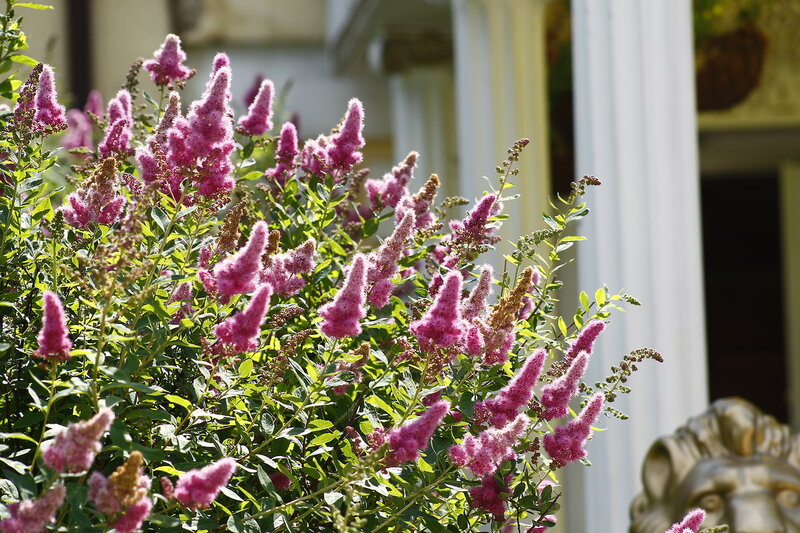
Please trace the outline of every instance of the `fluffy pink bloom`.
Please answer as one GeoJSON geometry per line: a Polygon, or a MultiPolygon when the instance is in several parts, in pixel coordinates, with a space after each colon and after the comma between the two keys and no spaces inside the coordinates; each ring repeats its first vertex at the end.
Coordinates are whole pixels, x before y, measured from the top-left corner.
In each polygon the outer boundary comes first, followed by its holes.
{"type": "Polygon", "coordinates": [[[400,427],[392,429],[389,435],[389,447],[390,451],[386,459],[386,465],[395,466],[417,460],[420,456],[419,452],[427,448],[431,437],[439,424],[450,409],[450,403],[445,400],[440,400],[432,405],[422,416],[400,427]]]}
{"type": "Polygon", "coordinates": [[[402,198],[408,195],[407,183],[413,178],[413,171],[416,165],[416,161],[418,157],[418,153],[413,151],[408,154],[403,162],[392,168],[391,172],[384,175],[381,180],[369,179],[365,185],[370,201],[373,207],[387,206],[392,208],[396,207],[402,198]]]}
{"type": "Polygon", "coordinates": [[[149,146],[156,144],[166,151],[168,147],[168,133],[175,123],[176,120],[181,117],[181,103],[180,94],[176,91],[171,91],[168,97],[168,101],[160,120],[152,134],[147,138],[146,143],[149,146]]]}
{"type": "Polygon", "coordinates": [[[601,391],[592,397],[589,402],[579,415],[564,426],[556,427],[553,433],[545,435],[542,446],[558,467],[585,457],[587,453],[583,446],[591,433],[591,426],[596,420],[602,409],[604,397],[601,391]]]}
{"type": "Polygon", "coordinates": [[[321,328],[322,332],[330,337],[341,338],[361,334],[360,320],[366,316],[365,299],[366,277],[366,266],[367,260],[363,254],[357,254],[353,259],[352,265],[347,273],[342,287],[333,300],[319,308],[319,314],[324,318],[321,328]]]}
{"type": "Polygon", "coordinates": [[[468,326],[467,333],[464,342],[464,349],[466,353],[474,356],[481,354],[485,348],[485,340],[481,331],[481,328],[476,325],[472,324],[468,326]]]}
{"type": "Polygon", "coordinates": [[[46,531],[45,525],[53,521],[57,509],[63,502],[67,491],[63,485],[57,485],[41,497],[35,500],[25,500],[21,502],[9,504],[8,509],[10,517],[0,521],[0,530],[4,533],[42,533],[46,531]]]}
{"type": "Polygon", "coordinates": [[[117,179],[116,168],[116,159],[108,158],[103,161],[90,180],[86,181],[82,188],[70,194],[67,199],[68,204],[61,207],[66,223],[75,227],[82,228],[94,223],[110,225],[116,222],[121,215],[126,202],[125,196],[116,194],[117,179]]]}
{"type": "Polygon", "coordinates": [[[513,447],[528,427],[530,420],[526,415],[520,414],[513,421],[502,428],[490,428],[480,433],[477,437],[470,434],[466,436],[462,444],[452,446],[449,451],[450,458],[454,465],[460,467],[467,467],[474,475],[482,477],[493,474],[504,460],[515,458],[513,447]]]}
{"type": "Polygon", "coordinates": [[[226,67],[230,67],[230,60],[227,54],[223,52],[218,52],[215,56],[212,62],[212,70],[211,81],[216,74],[221,68],[226,67]]]}
{"type": "Polygon", "coordinates": [[[227,457],[200,469],[191,470],[181,475],[175,488],[174,495],[177,500],[190,509],[200,509],[207,508],[216,498],[222,488],[227,484],[234,472],[237,465],[234,459],[227,457]]]}
{"type": "Polygon", "coordinates": [[[81,147],[85,147],[91,149],[93,145],[92,138],[92,124],[85,114],[80,109],[70,109],[66,115],[67,127],[68,129],[61,142],[63,147],[69,150],[81,147]]]}
{"type": "Polygon", "coordinates": [[[57,434],[54,440],[45,445],[42,455],[44,463],[50,468],[58,472],[84,472],[90,468],[96,455],[102,448],[99,441],[114,420],[114,412],[109,408],[102,408],[95,416],[87,420],[73,423],[68,426],[57,434]]]}
{"type": "Polygon", "coordinates": [[[485,314],[488,309],[487,299],[492,290],[493,274],[493,268],[487,264],[482,267],[477,283],[466,299],[461,304],[462,317],[466,320],[472,320],[485,314]]]}
{"type": "Polygon", "coordinates": [[[268,283],[272,286],[275,293],[283,297],[289,297],[298,293],[305,285],[305,280],[299,275],[310,273],[315,265],[313,258],[317,242],[313,239],[309,239],[299,247],[286,253],[273,255],[269,259],[269,264],[261,273],[260,279],[262,283],[268,283]]]}
{"type": "Polygon", "coordinates": [[[502,482],[493,475],[484,476],[481,481],[481,485],[470,488],[469,492],[471,500],[469,506],[482,509],[488,513],[494,515],[495,519],[502,520],[505,515],[506,509],[506,498],[503,494],[509,492],[508,484],[514,475],[508,474],[502,482]]]}
{"type": "Polygon", "coordinates": [[[295,165],[295,160],[298,154],[298,141],[296,128],[292,122],[285,122],[282,127],[275,155],[275,159],[276,165],[272,168],[266,170],[265,175],[267,180],[276,182],[282,186],[285,185],[287,177],[295,165]]]}
{"type": "Polygon", "coordinates": [[[152,499],[145,497],[129,507],[123,515],[110,525],[119,533],[131,533],[139,529],[144,521],[149,515],[152,508],[152,499]]]}
{"type": "Polygon", "coordinates": [[[68,335],[68,329],[63,306],[58,296],[49,290],[43,294],[43,325],[38,335],[39,348],[32,355],[43,359],[59,361],[69,360],[72,343],[68,335]]]}
{"type": "Polygon", "coordinates": [[[326,135],[320,135],[315,139],[307,139],[299,156],[300,164],[300,168],[308,175],[320,175],[328,171],[331,167],[331,163],[328,156],[328,148],[331,141],[326,135]]]}
{"type": "Polygon", "coordinates": [[[413,211],[416,216],[416,229],[424,229],[430,226],[434,222],[435,218],[434,214],[431,209],[440,185],[440,181],[437,175],[431,175],[418,193],[412,196],[403,196],[395,207],[396,217],[398,221],[402,213],[409,210],[413,211]]]}
{"type": "Polygon", "coordinates": [[[697,533],[706,517],[706,512],[702,509],[697,508],[687,513],[681,521],[676,523],[668,530],[664,533],[697,533]]]}
{"type": "Polygon", "coordinates": [[[185,118],[191,133],[187,141],[195,157],[200,157],[218,144],[225,143],[232,139],[232,124],[230,116],[230,85],[231,71],[229,67],[225,66],[217,70],[200,100],[193,102],[185,118]]]}
{"type": "Polygon", "coordinates": [[[102,95],[99,90],[93,89],[95,90],[90,91],[87,97],[84,107],[84,112],[93,114],[100,119],[104,116],[104,107],[102,95]]]}
{"type": "Polygon", "coordinates": [[[442,287],[433,303],[421,319],[412,323],[410,329],[417,339],[421,348],[426,351],[433,351],[436,347],[447,348],[460,342],[466,333],[466,322],[462,319],[460,309],[460,302],[462,286],[462,274],[458,271],[450,271],[445,278],[442,287]]]}
{"type": "Polygon", "coordinates": [[[123,118],[132,123],[132,101],[130,92],[126,89],[120,89],[115,96],[109,101],[107,109],[108,120],[109,126],[121,118],[123,118]]]}
{"type": "Polygon", "coordinates": [[[180,38],[174,34],[168,34],[160,48],[154,51],[154,59],[147,60],[143,64],[143,68],[150,72],[151,78],[154,83],[159,86],[165,86],[169,84],[186,80],[192,76],[193,71],[182,64],[186,59],[186,55],[182,49],[180,38]]]}
{"type": "Polygon", "coordinates": [[[120,118],[114,122],[109,124],[105,132],[105,136],[98,146],[98,151],[102,157],[107,157],[119,154],[124,156],[132,151],[130,142],[132,137],[131,122],[124,118],[120,118]]]}
{"type": "Polygon", "coordinates": [[[570,361],[576,357],[580,352],[585,352],[591,355],[594,343],[606,326],[604,322],[597,320],[585,324],[579,335],[571,345],[564,358],[565,361],[570,361]]]}
{"type": "Polygon", "coordinates": [[[44,65],[38,81],[38,87],[34,99],[35,113],[34,120],[39,126],[46,127],[61,127],[66,126],[66,118],[64,106],[58,104],[53,71],[49,65],[44,65]]]}
{"type": "Polygon", "coordinates": [[[476,416],[486,417],[493,426],[501,428],[516,418],[520,411],[525,409],[533,396],[533,390],[541,373],[546,357],[545,349],[540,349],[528,357],[520,372],[514,376],[507,386],[500,390],[495,396],[475,405],[476,416]],[[482,411],[486,413],[482,415],[478,415],[482,411]]]}
{"type": "Polygon", "coordinates": [[[196,180],[199,184],[198,193],[202,196],[209,197],[213,197],[230,190],[235,184],[235,180],[231,174],[233,167],[230,157],[235,149],[235,143],[231,141],[216,145],[212,148],[203,162],[200,166],[196,180]]]}
{"type": "Polygon", "coordinates": [[[272,129],[273,97],[275,91],[273,82],[269,80],[262,81],[258,94],[253,102],[249,107],[248,114],[239,120],[239,131],[245,135],[254,136],[260,136],[272,129]]]}
{"type": "Polygon", "coordinates": [[[233,295],[250,293],[255,289],[258,282],[258,274],[262,267],[262,256],[264,252],[268,230],[268,225],[263,221],[257,221],[253,227],[247,244],[235,254],[217,264],[214,269],[214,276],[216,280],[216,289],[223,301],[228,301],[233,295]]]}
{"type": "Polygon", "coordinates": [[[372,287],[369,296],[369,302],[377,308],[381,308],[388,304],[392,288],[391,279],[398,271],[398,262],[404,254],[408,240],[412,236],[415,225],[415,216],[413,212],[407,212],[393,232],[379,248],[369,255],[369,267],[367,275],[367,281],[372,287]]]}
{"type": "Polygon", "coordinates": [[[215,327],[215,333],[223,343],[233,346],[239,352],[254,351],[258,346],[258,339],[272,292],[272,287],[268,284],[263,284],[257,289],[246,308],[242,311],[230,317],[215,327]]]}
{"type": "Polygon", "coordinates": [[[331,136],[327,155],[332,168],[346,173],[355,165],[361,162],[363,157],[359,150],[366,144],[362,135],[364,115],[363,105],[360,100],[353,98],[348,102],[348,109],[339,132],[331,136]]]}
{"type": "Polygon", "coordinates": [[[568,406],[572,397],[577,391],[578,385],[586,370],[589,359],[589,355],[583,351],[573,360],[567,372],[557,380],[543,387],[541,395],[541,402],[545,409],[542,415],[542,419],[549,420],[566,416],[568,413],[568,406]]]}

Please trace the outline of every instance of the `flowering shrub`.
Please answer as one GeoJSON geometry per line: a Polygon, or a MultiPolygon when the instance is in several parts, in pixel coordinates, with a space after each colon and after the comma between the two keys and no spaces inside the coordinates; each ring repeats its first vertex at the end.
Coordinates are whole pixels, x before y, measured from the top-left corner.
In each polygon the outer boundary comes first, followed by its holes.
{"type": "MultiPolygon", "coordinates": [[[[661,357],[646,348],[625,356],[606,381],[595,385],[580,383],[594,343],[615,308],[635,299],[600,288],[592,297],[582,291],[576,313],[561,317],[555,311],[561,254],[581,238],[569,234],[569,225],[588,214],[581,196],[597,179],[585,176],[545,219],[548,228],[522,237],[498,274],[480,259],[498,240],[496,233],[525,139],[514,144],[495,184],[462,219],[447,220],[450,208],[466,202],[451,198],[435,203],[440,180],[434,175],[421,184],[414,180],[415,153],[379,180],[360,167],[364,110],[359,100],[350,100],[338,127],[299,146],[296,127],[288,121],[274,132],[273,83],[262,80],[245,115],[234,122],[230,92],[231,70],[227,55],[218,54],[202,97],[185,107],[180,91],[194,72],[186,66],[178,37],[171,34],[148,62],[136,61],[125,85],[104,107],[95,92],[84,110],[66,110],[58,103],[52,69],[18,54],[25,41],[10,2],[1,21],[0,95],[11,104],[0,116],[1,195],[0,386],[0,494],[7,507],[0,515],[2,533],[31,533],[53,528],[71,531],[388,531],[398,529],[463,532],[491,523],[493,530],[539,532],[552,526],[559,506],[558,467],[586,458],[585,444],[602,413],[624,417],[610,406],[642,359],[661,357]],[[141,67],[150,72],[156,91],[135,84],[141,67]],[[12,62],[36,65],[22,85],[12,62]],[[568,408],[584,400],[579,415],[568,408]],[[56,186],[65,173],[68,187],[56,186]]],[[[696,517],[676,529],[696,531],[696,517]]]]}

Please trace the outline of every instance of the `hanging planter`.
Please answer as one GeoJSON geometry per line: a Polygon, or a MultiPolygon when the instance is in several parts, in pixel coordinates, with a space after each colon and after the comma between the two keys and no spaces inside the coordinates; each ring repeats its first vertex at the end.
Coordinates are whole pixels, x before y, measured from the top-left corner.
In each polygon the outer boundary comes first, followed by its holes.
{"type": "Polygon", "coordinates": [[[767,50],[767,39],[765,34],[753,24],[746,22],[733,31],[704,39],[702,43],[698,43],[695,50],[697,103],[698,111],[721,110],[729,109],[743,102],[760,83],[767,50]]]}

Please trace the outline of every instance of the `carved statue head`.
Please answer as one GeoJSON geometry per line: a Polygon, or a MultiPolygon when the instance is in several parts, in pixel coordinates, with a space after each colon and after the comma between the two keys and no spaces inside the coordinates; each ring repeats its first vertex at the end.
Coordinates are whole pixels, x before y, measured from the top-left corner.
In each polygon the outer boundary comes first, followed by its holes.
{"type": "Polygon", "coordinates": [[[779,423],[745,400],[731,398],[715,401],[704,414],[691,419],[672,435],[658,439],[646,455],[642,471],[644,490],[632,502],[630,533],[662,533],[692,508],[703,507],[709,514],[702,527],[728,524],[732,533],[800,533],[800,435],[792,435],[788,426],[779,423]]]}

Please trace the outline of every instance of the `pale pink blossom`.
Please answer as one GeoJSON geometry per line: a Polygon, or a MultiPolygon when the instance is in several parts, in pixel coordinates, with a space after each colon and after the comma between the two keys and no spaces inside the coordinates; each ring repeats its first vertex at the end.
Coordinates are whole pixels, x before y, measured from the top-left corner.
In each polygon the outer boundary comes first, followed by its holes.
{"type": "Polygon", "coordinates": [[[152,507],[152,501],[149,497],[145,497],[129,507],[122,516],[112,523],[111,525],[117,533],[131,533],[139,529],[144,521],[150,514],[152,507]]]}
{"type": "Polygon", "coordinates": [[[35,108],[34,120],[39,126],[46,127],[61,127],[66,126],[66,121],[65,108],[58,103],[52,66],[44,65],[38,81],[38,87],[34,99],[34,110],[35,108]]]}
{"type": "Polygon", "coordinates": [[[493,515],[496,520],[502,520],[506,512],[506,498],[502,495],[510,491],[508,485],[513,477],[513,474],[508,474],[502,481],[502,483],[493,473],[492,475],[483,476],[481,480],[481,485],[470,488],[469,492],[470,496],[470,506],[474,508],[481,508],[486,512],[493,515]]]}
{"type": "Polygon", "coordinates": [[[277,183],[282,186],[285,185],[288,176],[295,166],[295,160],[298,155],[298,140],[296,127],[290,122],[285,122],[282,127],[275,155],[275,166],[266,170],[265,175],[266,179],[277,183]]]}
{"type": "Polygon", "coordinates": [[[418,153],[412,151],[406,157],[403,162],[392,168],[391,172],[385,174],[381,180],[371,179],[367,180],[365,186],[370,202],[374,208],[381,207],[396,207],[402,198],[408,196],[408,191],[407,184],[413,177],[413,171],[416,166],[416,162],[418,157],[418,153]]]}
{"type": "Polygon", "coordinates": [[[379,309],[389,303],[392,287],[391,279],[398,271],[398,263],[406,250],[406,246],[413,233],[415,225],[415,216],[413,212],[407,212],[393,232],[380,247],[368,256],[369,262],[367,281],[372,287],[369,294],[369,302],[379,309]]]}
{"type": "Polygon", "coordinates": [[[100,119],[102,119],[104,115],[104,107],[102,95],[99,90],[94,89],[89,92],[83,109],[87,114],[91,113],[100,119]]]}
{"type": "Polygon", "coordinates": [[[593,349],[593,345],[600,334],[605,328],[606,324],[598,319],[585,324],[583,328],[575,340],[571,345],[564,358],[565,361],[572,361],[579,353],[584,352],[591,354],[593,349]]]}
{"type": "Polygon", "coordinates": [[[462,317],[466,320],[472,320],[485,314],[488,309],[487,299],[492,290],[493,272],[491,265],[486,264],[482,267],[477,283],[468,296],[461,304],[462,317]]]}
{"type": "Polygon", "coordinates": [[[10,517],[0,521],[0,532],[5,533],[45,533],[46,525],[54,520],[56,511],[63,503],[66,493],[64,485],[59,484],[52,488],[40,498],[33,500],[27,500],[17,503],[8,504],[8,510],[10,517]]]}
{"type": "Polygon", "coordinates": [[[453,445],[449,450],[449,455],[453,464],[458,467],[467,467],[474,475],[482,477],[493,474],[504,460],[515,458],[513,447],[525,432],[530,422],[529,418],[524,414],[519,414],[513,421],[502,428],[490,428],[480,433],[477,437],[470,434],[466,436],[462,444],[453,445]]]}
{"type": "Polygon", "coordinates": [[[87,420],[73,423],[58,433],[53,441],[50,441],[44,446],[42,456],[45,465],[58,472],[84,472],[90,468],[96,455],[102,448],[99,441],[109,428],[114,419],[114,412],[109,408],[102,408],[95,416],[87,420]]]}

